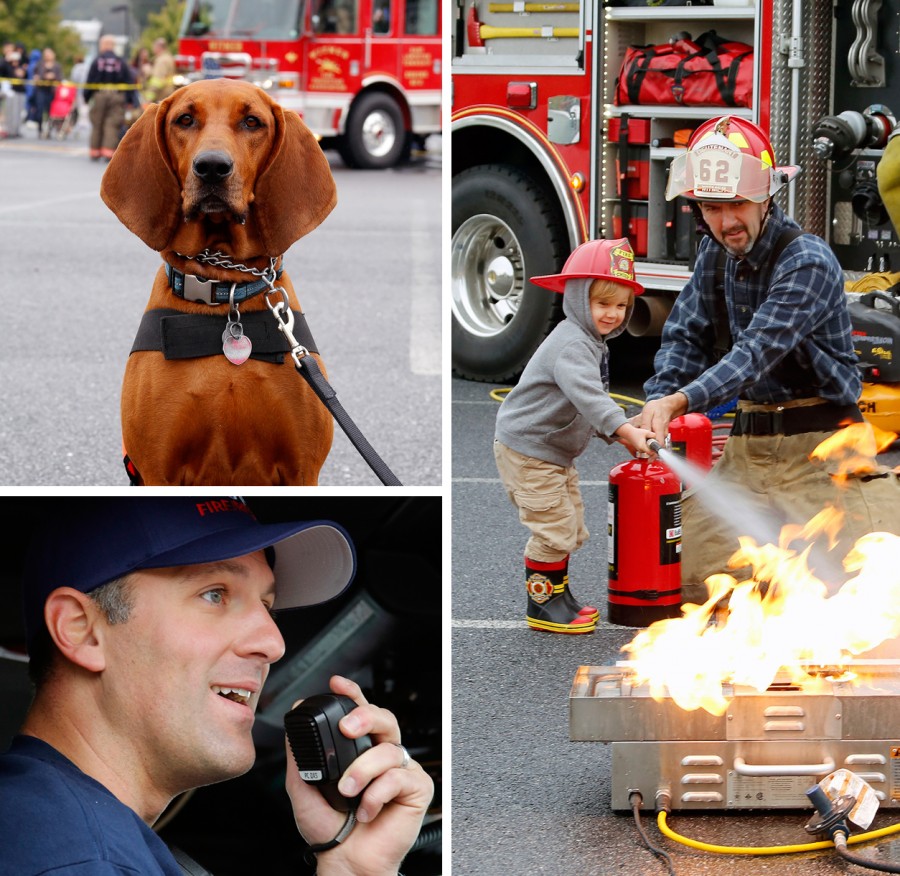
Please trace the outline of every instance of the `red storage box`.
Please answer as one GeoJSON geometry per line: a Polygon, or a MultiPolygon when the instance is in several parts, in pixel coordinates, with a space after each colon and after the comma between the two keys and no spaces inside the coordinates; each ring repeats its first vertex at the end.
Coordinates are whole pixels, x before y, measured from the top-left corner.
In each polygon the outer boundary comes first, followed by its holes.
{"type": "MultiPolygon", "coordinates": [[[[628,117],[628,133],[627,142],[630,144],[641,144],[648,145],[650,142],[650,130],[651,120],[642,118],[640,119],[628,117]]],[[[621,125],[622,121],[619,117],[609,118],[607,139],[610,144],[616,143],[620,139],[621,125]]]]}
{"type": "Polygon", "coordinates": [[[649,172],[650,168],[649,153],[649,147],[639,147],[637,148],[629,148],[624,178],[621,171],[620,160],[616,158],[617,193],[622,196],[623,181],[626,196],[631,200],[646,200],[649,196],[649,172]]]}
{"type": "Polygon", "coordinates": [[[613,209],[613,238],[628,237],[636,256],[647,256],[648,230],[648,207],[644,205],[630,204],[628,227],[626,231],[622,231],[621,208],[618,204],[613,209]]]}
{"type": "MultiPolygon", "coordinates": [[[[632,200],[646,200],[649,196],[649,161],[650,119],[639,119],[628,117],[627,122],[627,141],[629,147],[636,146],[628,149],[624,183],[625,196],[632,200]]],[[[609,145],[617,145],[620,140],[623,121],[620,117],[609,119],[607,137],[609,145]]],[[[617,194],[622,197],[623,181],[620,160],[617,156],[616,162],[617,194]]]]}

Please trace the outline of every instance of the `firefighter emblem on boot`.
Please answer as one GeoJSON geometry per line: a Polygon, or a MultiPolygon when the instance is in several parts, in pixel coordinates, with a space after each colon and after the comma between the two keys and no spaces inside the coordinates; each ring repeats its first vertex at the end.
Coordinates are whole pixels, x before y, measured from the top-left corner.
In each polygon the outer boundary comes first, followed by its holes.
{"type": "Polygon", "coordinates": [[[526,589],[531,599],[538,604],[544,604],[553,596],[554,588],[553,582],[545,575],[538,573],[533,573],[526,579],[526,589]]]}

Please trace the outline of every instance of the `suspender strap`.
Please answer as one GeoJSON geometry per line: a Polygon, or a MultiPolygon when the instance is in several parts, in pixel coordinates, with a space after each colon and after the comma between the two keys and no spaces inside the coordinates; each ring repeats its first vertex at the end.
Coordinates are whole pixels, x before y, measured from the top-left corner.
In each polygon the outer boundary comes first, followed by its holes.
{"type": "MultiPolygon", "coordinates": [[[[727,254],[723,247],[719,247],[713,283],[713,300],[715,311],[713,319],[715,333],[714,350],[715,359],[718,361],[731,350],[732,340],[724,294],[725,282],[725,270],[727,254]]],[[[805,233],[801,229],[785,228],[776,241],[769,262],[774,268],[788,244],[805,233]]]]}

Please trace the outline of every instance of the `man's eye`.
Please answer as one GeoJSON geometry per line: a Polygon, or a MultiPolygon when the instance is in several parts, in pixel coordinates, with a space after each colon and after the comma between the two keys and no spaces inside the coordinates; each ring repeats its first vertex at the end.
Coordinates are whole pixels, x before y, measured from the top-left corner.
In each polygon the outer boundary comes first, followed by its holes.
{"type": "Polygon", "coordinates": [[[204,592],[200,597],[214,605],[219,605],[223,604],[225,596],[223,589],[215,589],[204,592]]]}

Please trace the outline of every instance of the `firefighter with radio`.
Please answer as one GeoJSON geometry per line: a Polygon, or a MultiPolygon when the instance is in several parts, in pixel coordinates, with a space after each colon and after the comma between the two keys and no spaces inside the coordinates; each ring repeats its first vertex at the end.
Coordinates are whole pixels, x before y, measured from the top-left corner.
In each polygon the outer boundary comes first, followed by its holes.
{"type": "Polygon", "coordinates": [[[677,298],[664,327],[652,377],[645,384],[647,403],[634,421],[664,439],[671,419],[691,411],[703,412],[738,398],[733,430],[705,488],[737,484],[749,503],[729,520],[689,491],[683,504],[682,601],[705,602],[707,577],[720,571],[746,578],[748,570],[729,570],[728,561],[739,546],[742,524],[756,517],[772,522],[804,524],[829,504],[845,512],[840,541],[830,555],[827,546],[815,545],[810,561],[813,571],[833,573],[856,539],[873,530],[900,533],[900,488],[894,475],[880,470],[873,459],[866,477],[852,477],[840,487],[827,466],[809,461],[811,452],[827,437],[850,423],[862,420],[857,404],[861,389],[840,264],[824,240],[803,232],[772,198],[800,172],[797,166],[777,166],[768,136],[752,122],[728,116],[703,123],[692,135],[686,152],[672,161],[665,198],[684,197],[692,201],[703,236],[692,276],[677,298]]]}
{"type": "Polygon", "coordinates": [[[496,423],[494,453],[498,471],[512,503],[519,509],[519,520],[532,532],[525,549],[526,621],[531,629],[564,634],[593,633],[599,613],[596,608],[579,603],[568,588],[568,557],[589,538],[574,460],[585,450],[593,436],[621,442],[636,452],[650,453],[646,442],[653,434],[628,422],[618,404],[609,397],[608,340],[624,332],[634,306],[634,296],[644,290],[634,279],[634,254],[628,239],[594,240],[581,245],[571,254],[559,274],[531,278],[535,284],[562,294],[564,318],[535,352],[517,383],[500,406],[496,423]]]}

